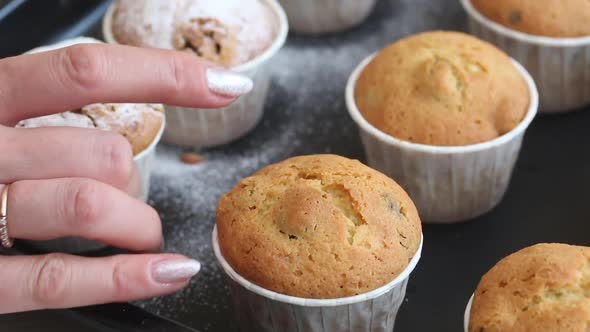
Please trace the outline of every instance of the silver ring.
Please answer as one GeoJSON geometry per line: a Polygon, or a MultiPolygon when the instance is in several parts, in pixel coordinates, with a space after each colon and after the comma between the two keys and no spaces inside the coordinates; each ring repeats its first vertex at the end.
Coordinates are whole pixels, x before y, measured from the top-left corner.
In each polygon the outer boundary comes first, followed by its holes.
{"type": "Polygon", "coordinates": [[[10,237],[8,232],[7,217],[7,206],[9,185],[5,185],[2,191],[0,199],[0,242],[2,246],[6,248],[11,248],[15,242],[10,237]]]}

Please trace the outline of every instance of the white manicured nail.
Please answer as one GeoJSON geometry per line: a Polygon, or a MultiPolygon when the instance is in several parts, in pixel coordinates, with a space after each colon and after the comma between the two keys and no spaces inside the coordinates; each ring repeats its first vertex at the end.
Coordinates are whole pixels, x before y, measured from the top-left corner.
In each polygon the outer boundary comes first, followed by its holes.
{"type": "Polygon", "coordinates": [[[253,81],[248,77],[228,70],[217,68],[210,68],[205,71],[209,89],[214,92],[220,94],[232,97],[239,97],[251,91],[253,87],[253,81]]]}
{"type": "Polygon", "coordinates": [[[185,259],[179,259],[165,260],[157,263],[152,269],[152,276],[155,281],[164,284],[171,284],[185,282],[194,276],[200,271],[201,265],[198,261],[191,259],[183,258],[185,259]]]}

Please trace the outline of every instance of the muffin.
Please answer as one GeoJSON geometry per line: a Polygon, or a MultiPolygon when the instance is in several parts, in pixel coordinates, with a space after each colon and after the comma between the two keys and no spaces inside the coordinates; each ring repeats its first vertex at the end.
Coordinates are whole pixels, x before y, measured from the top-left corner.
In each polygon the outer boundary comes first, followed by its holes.
{"type": "Polygon", "coordinates": [[[238,66],[251,60],[270,47],[276,35],[275,17],[271,9],[260,0],[227,0],[214,2],[203,0],[149,0],[145,1],[125,0],[117,0],[112,19],[112,35],[118,43],[135,46],[182,50],[227,67],[238,66]]]}
{"type": "MultiPolygon", "coordinates": [[[[229,192],[222,196],[217,207],[216,233],[213,237],[217,247],[216,253],[226,272],[240,281],[233,282],[234,297],[240,298],[240,303],[256,299],[260,294],[273,299],[268,306],[280,308],[304,302],[307,308],[293,307],[296,311],[307,310],[296,319],[305,326],[318,324],[317,315],[323,310],[324,323],[338,318],[334,306],[351,305],[351,326],[361,326],[375,317],[375,329],[390,325],[386,318],[391,313],[394,317],[402,300],[408,275],[417,261],[421,246],[421,224],[415,206],[402,188],[389,178],[357,161],[334,155],[312,155],[291,158],[263,169],[243,180],[229,192]],[[366,309],[372,302],[374,308],[367,313],[366,309]],[[395,299],[382,302],[382,296],[395,299]],[[250,289],[253,284],[259,291],[250,289]]],[[[237,309],[247,312],[244,324],[254,330],[269,330],[265,321],[259,322],[257,311],[264,310],[245,306],[237,309]]]]}
{"type": "Polygon", "coordinates": [[[493,1],[485,0],[471,0],[474,7],[482,14],[493,21],[511,29],[516,30],[532,35],[562,38],[570,38],[590,36],[590,2],[583,0],[551,0],[547,1],[529,0],[497,0],[493,1]]]}
{"type": "Polygon", "coordinates": [[[491,140],[512,130],[521,122],[527,111],[530,98],[525,80],[507,55],[489,44],[464,34],[452,32],[429,32],[405,38],[385,48],[364,68],[356,84],[355,101],[362,115],[376,128],[399,139],[416,143],[441,146],[453,146],[475,144],[491,140]]]}
{"type": "Polygon", "coordinates": [[[546,1],[528,0],[500,0],[496,1],[478,0],[460,0],[469,16],[469,29],[471,33],[495,44],[517,60],[530,71],[539,87],[541,99],[540,104],[541,112],[561,112],[576,109],[590,102],[590,78],[584,69],[590,66],[590,58],[584,55],[590,53],[590,2],[582,0],[550,0],[546,1]]]}
{"type": "MultiPolygon", "coordinates": [[[[108,104],[92,104],[75,111],[71,111],[20,121],[15,127],[20,128],[57,127],[65,126],[113,131],[122,135],[128,140],[132,147],[135,163],[140,180],[140,186],[136,197],[141,200],[148,201],[151,170],[155,154],[156,147],[164,130],[165,124],[165,119],[162,105],[154,104],[108,104]]],[[[44,241],[30,241],[31,245],[41,250],[77,253],[96,250],[106,247],[102,243],[84,239],[71,237],[56,240],[44,241]]]]}
{"type": "Polygon", "coordinates": [[[104,104],[92,104],[81,108],[80,110],[72,111],[29,119],[21,121],[15,126],[18,128],[29,128],[59,126],[67,126],[85,128],[93,128],[112,131],[120,134],[126,138],[131,145],[134,156],[136,156],[145,150],[156,141],[164,123],[164,111],[162,105],[156,104],[120,104],[106,103],[104,104]]]}
{"type": "Polygon", "coordinates": [[[417,34],[400,40],[364,60],[350,76],[346,93],[348,111],[359,126],[369,165],[397,180],[408,192],[416,204],[425,222],[457,222],[471,219],[488,211],[498,204],[507,188],[520,148],[523,134],[536,113],[538,95],[533,81],[522,67],[492,45],[465,34],[456,32],[437,31],[417,34]]]}
{"type": "Polygon", "coordinates": [[[590,323],[590,299],[587,295],[590,289],[590,271],[588,263],[590,259],[590,248],[554,243],[552,244],[538,244],[521,250],[503,259],[482,277],[473,298],[468,323],[468,331],[478,332],[511,331],[586,331],[590,323]]]}
{"type": "Polygon", "coordinates": [[[310,34],[317,34],[338,32],[346,30],[362,23],[370,14],[373,10],[376,4],[377,0],[365,0],[361,1],[355,0],[279,0],[284,8],[288,18],[291,29],[295,31],[310,34]]]}
{"type": "Polygon", "coordinates": [[[167,127],[163,137],[164,141],[184,146],[200,148],[226,144],[244,135],[256,126],[262,115],[270,79],[267,61],[283,46],[288,28],[285,14],[275,0],[238,0],[216,1],[194,0],[147,0],[143,1],[127,0],[116,0],[110,8],[103,21],[103,33],[107,42],[115,44],[123,44],[135,46],[176,50],[188,52],[216,65],[230,68],[253,79],[255,86],[252,92],[242,97],[230,106],[222,109],[197,109],[167,105],[167,127]]]}

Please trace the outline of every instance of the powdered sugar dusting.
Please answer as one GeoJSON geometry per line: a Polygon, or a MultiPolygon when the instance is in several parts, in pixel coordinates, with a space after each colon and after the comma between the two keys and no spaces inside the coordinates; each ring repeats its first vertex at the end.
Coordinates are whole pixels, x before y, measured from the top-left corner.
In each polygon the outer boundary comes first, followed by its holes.
{"type": "Polygon", "coordinates": [[[276,26],[278,25],[267,5],[261,0],[226,0],[224,1],[189,1],[186,9],[187,17],[212,17],[217,19],[227,25],[236,32],[238,43],[236,50],[236,63],[244,63],[262,52],[270,45],[276,34],[276,26]]]}
{"type": "Polygon", "coordinates": [[[164,114],[154,110],[157,109],[161,109],[162,105],[154,104],[110,103],[105,104],[92,104],[84,107],[92,116],[94,122],[97,128],[111,130],[114,128],[122,127],[127,124],[132,124],[141,122],[145,119],[146,113],[150,116],[154,116],[162,119],[164,114]]]}
{"type": "Polygon", "coordinates": [[[69,112],[59,114],[55,114],[29,119],[21,121],[15,126],[21,128],[27,128],[50,127],[56,127],[69,126],[83,128],[95,128],[93,122],[87,117],[81,114],[69,112]]]}
{"type": "Polygon", "coordinates": [[[225,0],[221,1],[195,0],[146,0],[142,1],[130,0],[117,0],[117,9],[113,18],[113,32],[118,41],[139,46],[174,49],[173,37],[177,28],[195,18],[214,18],[228,26],[235,35],[237,40],[235,54],[234,65],[242,64],[253,58],[269,47],[277,33],[276,28],[277,22],[268,6],[265,4],[266,0],[225,0]]]}
{"type": "Polygon", "coordinates": [[[114,36],[119,42],[139,46],[172,49],[172,37],[176,28],[186,2],[186,0],[148,0],[144,1],[130,0],[118,0],[115,2],[116,8],[112,21],[112,28],[114,36]]]}
{"type": "Polygon", "coordinates": [[[116,132],[124,136],[132,146],[134,154],[136,157],[157,139],[158,131],[160,131],[164,122],[163,106],[160,104],[136,104],[124,103],[120,104],[110,103],[97,103],[84,106],[81,110],[75,112],[71,111],[44,116],[20,121],[15,127],[20,128],[57,127],[75,127],[93,129],[116,132]]]}

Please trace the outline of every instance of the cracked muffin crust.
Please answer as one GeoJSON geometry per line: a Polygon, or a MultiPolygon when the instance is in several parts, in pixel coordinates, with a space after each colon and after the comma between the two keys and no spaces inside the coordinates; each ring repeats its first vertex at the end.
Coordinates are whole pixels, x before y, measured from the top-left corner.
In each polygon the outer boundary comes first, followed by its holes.
{"type": "Polygon", "coordinates": [[[403,271],[418,249],[421,239],[421,224],[414,204],[402,188],[389,178],[357,161],[334,155],[311,155],[291,158],[263,169],[243,180],[220,199],[217,209],[217,223],[219,244],[223,256],[236,272],[251,282],[272,291],[305,298],[336,298],[365,293],[388,283],[403,271]]]}
{"type": "Polygon", "coordinates": [[[230,65],[235,57],[236,39],[235,35],[231,33],[230,29],[218,20],[213,18],[192,18],[189,22],[181,25],[177,30],[173,38],[173,45],[176,50],[184,50],[203,58],[209,61],[225,65],[230,65]]]}
{"type": "Polygon", "coordinates": [[[483,276],[475,292],[470,317],[469,332],[520,331],[587,331],[590,324],[590,248],[554,243],[552,244],[538,244],[521,250],[503,259],[483,276]]]}
{"type": "Polygon", "coordinates": [[[21,121],[15,126],[18,128],[29,128],[57,126],[67,126],[85,128],[94,128],[113,131],[123,135],[131,144],[134,156],[138,154],[147,148],[155,139],[163,124],[164,116],[164,110],[162,105],[156,104],[119,104],[108,103],[104,104],[93,104],[85,106],[79,110],[50,115],[21,121]]]}
{"type": "Polygon", "coordinates": [[[534,35],[562,38],[567,37],[581,37],[590,35],[590,1],[586,0],[546,0],[542,1],[536,0],[470,0],[475,8],[483,15],[499,24],[515,30],[534,35]]]}
{"type": "Polygon", "coordinates": [[[355,86],[355,100],[359,110],[366,120],[378,129],[396,138],[416,143],[441,146],[459,146],[479,143],[491,140],[508,132],[518,125],[527,113],[530,98],[526,82],[509,57],[491,44],[462,33],[438,31],[418,34],[400,40],[384,49],[364,68],[355,86]]]}
{"type": "Polygon", "coordinates": [[[218,1],[196,0],[116,0],[112,24],[112,33],[118,43],[135,46],[182,50],[192,53],[205,59],[227,67],[240,65],[254,58],[265,51],[272,43],[276,36],[276,18],[263,0],[230,0],[218,1]]]}

